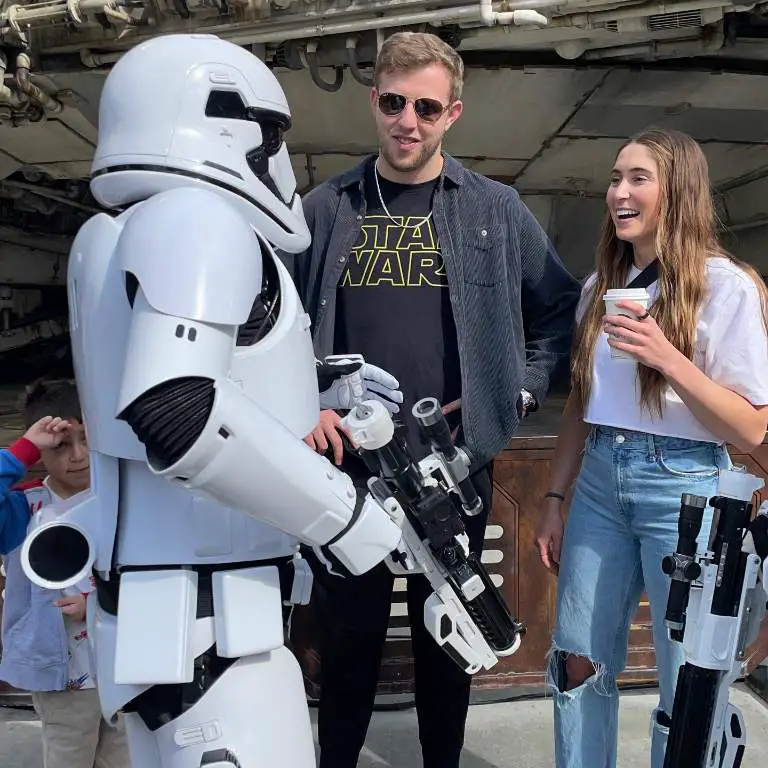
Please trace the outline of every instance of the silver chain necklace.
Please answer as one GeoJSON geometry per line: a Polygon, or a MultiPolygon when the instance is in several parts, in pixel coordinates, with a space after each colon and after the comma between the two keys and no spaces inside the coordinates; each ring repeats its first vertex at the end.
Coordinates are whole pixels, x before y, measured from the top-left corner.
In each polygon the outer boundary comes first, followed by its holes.
{"type": "Polygon", "coordinates": [[[407,229],[410,228],[417,229],[429,221],[432,215],[432,210],[421,220],[417,223],[408,225],[398,222],[390,213],[383,199],[379,182],[379,174],[377,164],[375,161],[374,168],[374,176],[378,195],[381,204],[387,216],[392,222],[398,226],[401,226],[407,229]]]}

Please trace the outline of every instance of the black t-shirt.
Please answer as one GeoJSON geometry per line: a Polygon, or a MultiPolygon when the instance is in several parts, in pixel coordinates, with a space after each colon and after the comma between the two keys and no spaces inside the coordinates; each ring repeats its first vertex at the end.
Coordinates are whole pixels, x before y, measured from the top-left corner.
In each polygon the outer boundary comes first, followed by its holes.
{"type": "MultiPolygon", "coordinates": [[[[424,397],[436,397],[444,406],[460,397],[461,385],[456,331],[449,296],[447,276],[432,220],[422,221],[432,208],[432,198],[438,179],[415,185],[396,184],[378,176],[382,196],[393,222],[383,208],[376,184],[374,164],[370,163],[366,172],[365,190],[367,211],[359,240],[353,248],[339,283],[337,294],[334,353],[361,353],[366,361],[384,368],[399,380],[405,398],[396,417],[407,427],[405,436],[416,459],[421,459],[428,451],[411,411],[415,402],[424,397]]],[[[452,427],[460,421],[458,412],[448,419],[452,427]]]]}

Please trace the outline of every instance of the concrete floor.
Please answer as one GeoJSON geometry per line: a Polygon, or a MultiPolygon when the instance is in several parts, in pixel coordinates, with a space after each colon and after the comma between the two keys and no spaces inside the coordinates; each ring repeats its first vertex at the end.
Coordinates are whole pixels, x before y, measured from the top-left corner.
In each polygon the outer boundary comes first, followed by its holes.
{"type": "MultiPolygon", "coordinates": [[[[475,705],[470,708],[462,768],[550,768],[554,765],[552,753],[552,702],[544,698],[524,701],[475,705]]],[[[421,768],[414,710],[376,712],[358,768],[421,768]]],[[[32,711],[0,708],[0,768],[42,768],[39,724],[32,711]]],[[[619,768],[648,768],[648,718],[656,702],[656,691],[625,692],[621,698],[619,768]]],[[[741,768],[759,768],[765,765],[765,755],[768,748],[768,706],[743,685],[736,685],[732,691],[731,701],[741,709],[746,719],[748,746],[741,768]]],[[[313,709],[313,722],[317,712],[313,709]]]]}

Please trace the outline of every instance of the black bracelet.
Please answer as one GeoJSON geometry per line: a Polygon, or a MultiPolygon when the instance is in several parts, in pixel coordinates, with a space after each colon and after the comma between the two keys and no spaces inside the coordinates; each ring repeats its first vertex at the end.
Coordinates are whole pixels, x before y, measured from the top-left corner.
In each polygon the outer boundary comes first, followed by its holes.
{"type": "Polygon", "coordinates": [[[553,498],[557,499],[561,501],[565,501],[565,496],[557,492],[551,491],[544,494],[544,498],[553,498]]]}

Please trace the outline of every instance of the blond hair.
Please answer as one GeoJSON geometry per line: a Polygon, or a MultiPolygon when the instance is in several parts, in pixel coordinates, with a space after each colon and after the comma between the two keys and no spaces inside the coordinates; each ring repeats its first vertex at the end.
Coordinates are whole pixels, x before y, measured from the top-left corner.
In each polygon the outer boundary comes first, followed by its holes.
{"type": "Polygon", "coordinates": [[[445,67],[451,79],[450,102],[452,103],[461,98],[463,85],[464,67],[462,59],[454,49],[437,36],[433,34],[417,32],[398,32],[386,38],[378,54],[374,71],[374,85],[378,89],[381,75],[403,72],[408,72],[423,68],[433,64],[439,64],[445,67]]]}
{"type": "MultiPolygon", "coordinates": [[[[711,194],[707,160],[700,146],[688,135],[676,131],[647,130],[626,142],[619,151],[631,144],[643,145],[657,164],[659,186],[658,223],[655,235],[655,247],[659,265],[658,294],[650,312],[669,341],[690,360],[693,356],[698,311],[707,291],[706,259],[715,256],[726,258],[746,272],[754,281],[761,295],[764,323],[768,323],[768,290],[758,272],[723,249],[717,239],[717,219],[711,194]]],[[[574,336],[572,371],[572,390],[583,410],[589,401],[596,341],[602,329],[603,297],[607,289],[624,287],[628,273],[633,264],[633,246],[616,236],[615,226],[609,211],[605,216],[596,256],[596,281],[587,308],[574,336]]],[[[662,396],[667,384],[663,375],[655,369],[637,364],[642,406],[652,413],[662,415],[662,396]]]]}

